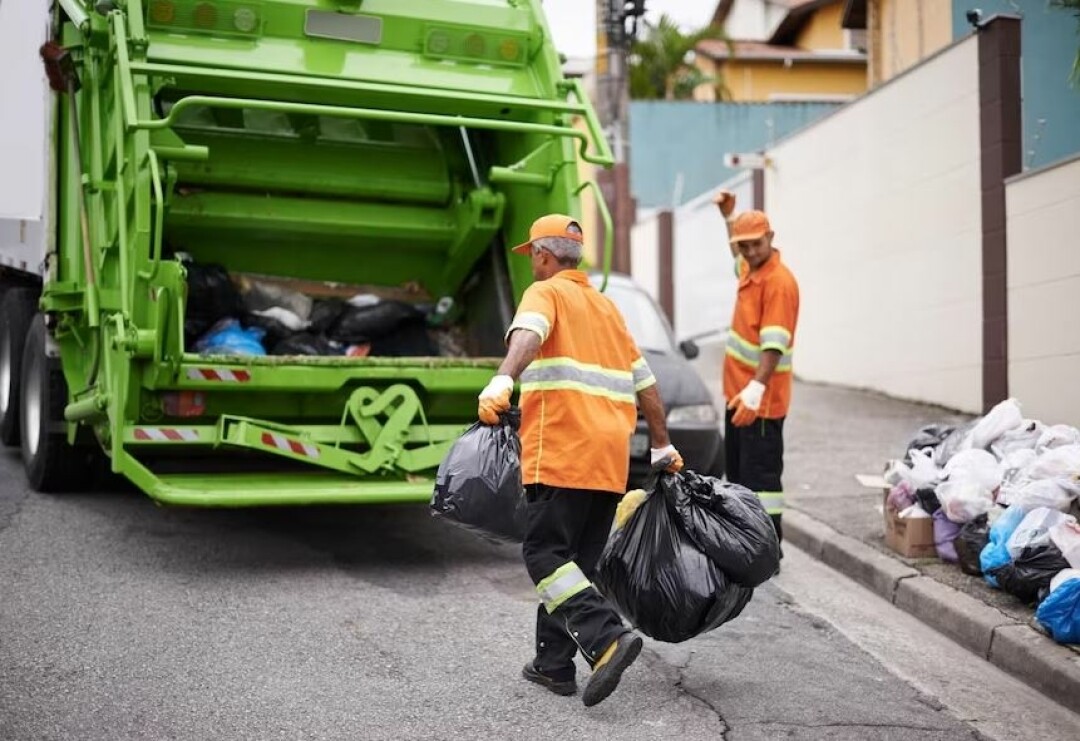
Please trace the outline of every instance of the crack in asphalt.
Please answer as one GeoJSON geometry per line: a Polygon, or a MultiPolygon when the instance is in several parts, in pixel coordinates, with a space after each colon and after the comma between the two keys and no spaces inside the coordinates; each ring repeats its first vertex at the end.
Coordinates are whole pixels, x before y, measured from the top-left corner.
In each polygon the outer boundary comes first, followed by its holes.
{"type": "Polygon", "coordinates": [[[732,729],[723,716],[722,712],[714,703],[697,691],[687,685],[684,673],[689,667],[693,656],[688,656],[685,662],[681,664],[675,664],[666,660],[658,653],[654,651],[647,651],[661,663],[672,668],[676,676],[674,686],[679,693],[685,695],[705,708],[715,716],[721,727],[720,739],[727,741],[728,735],[732,729]]]}

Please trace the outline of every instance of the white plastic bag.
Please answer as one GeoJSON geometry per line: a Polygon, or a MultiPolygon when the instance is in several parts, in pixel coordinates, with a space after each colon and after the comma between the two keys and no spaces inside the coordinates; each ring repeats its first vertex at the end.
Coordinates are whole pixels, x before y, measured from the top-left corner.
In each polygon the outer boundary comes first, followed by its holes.
{"type": "Polygon", "coordinates": [[[1001,484],[1003,472],[998,462],[992,454],[984,450],[973,449],[958,453],[950,459],[944,468],[944,473],[948,480],[954,482],[968,482],[975,483],[981,488],[993,491],[1001,484]]]}
{"type": "Polygon", "coordinates": [[[1053,578],[1050,584],[1050,591],[1051,593],[1068,581],[1072,579],[1080,578],[1080,569],[1074,568],[1060,570],[1053,578]]]}
{"type": "Polygon", "coordinates": [[[1076,519],[1057,510],[1045,507],[1041,507],[1029,511],[1020,524],[1007,541],[1006,548],[1010,556],[1014,560],[1022,553],[1025,548],[1046,545],[1050,543],[1050,529],[1062,523],[1075,523],[1076,519]]]}
{"type": "MultiPolygon", "coordinates": [[[[1038,456],[1034,463],[1024,470],[1024,477],[1032,480],[1049,479],[1058,479],[1071,480],[1074,495],[1080,495],[1080,445],[1069,445],[1048,450],[1038,456]]],[[[1068,487],[1067,482],[1062,485],[1068,487]]]]}
{"type": "Polygon", "coordinates": [[[1024,420],[1019,402],[1015,399],[1010,398],[997,404],[994,408],[977,423],[971,434],[971,447],[981,449],[988,449],[992,443],[1006,433],[1020,427],[1024,424],[1024,420]]]}
{"type": "Polygon", "coordinates": [[[1062,553],[1066,561],[1075,569],[1080,569],[1080,525],[1065,521],[1057,524],[1050,528],[1049,535],[1051,541],[1062,553]]]}
{"type": "Polygon", "coordinates": [[[1040,508],[1049,508],[1064,512],[1068,510],[1074,497],[1068,489],[1062,487],[1058,479],[1041,479],[1039,480],[1021,480],[1015,483],[1003,487],[998,499],[999,503],[1013,507],[1018,507],[1027,512],[1040,508]]]}
{"type": "Polygon", "coordinates": [[[990,511],[994,504],[992,490],[982,486],[974,481],[968,480],[954,481],[950,480],[942,483],[936,488],[936,493],[946,517],[953,522],[962,524],[990,511]]]}
{"type": "Polygon", "coordinates": [[[910,450],[909,454],[911,459],[910,474],[910,480],[916,489],[932,488],[943,476],[942,471],[935,464],[933,450],[929,448],[921,450],[910,450]]]}
{"type": "Polygon", "coordinates": [[[991,444],[990,449],[994,456],[999,460],[1003,460],[1011,454],[1018,451],[1034,451],[1039,443],[1041,438],[1048,428],[1039,421],[1025,419],[1022,425],[1003,434],[991,444]]]}
{"type": "Polygon", "coordinates": [[[920,519],[932,517],[919,504],[915,504],[898,513],[898,517],[903,518],[920,519]]]}
{"type": "Polygon", "coordinates": [[[1043,430],[1036,444],[1036,450],[1040,453],[1050,450],[1067,446],[1074,446],[1080,444],[1080,431],[1073,427],[1066,425],[1054,425],[1043,430]]]}

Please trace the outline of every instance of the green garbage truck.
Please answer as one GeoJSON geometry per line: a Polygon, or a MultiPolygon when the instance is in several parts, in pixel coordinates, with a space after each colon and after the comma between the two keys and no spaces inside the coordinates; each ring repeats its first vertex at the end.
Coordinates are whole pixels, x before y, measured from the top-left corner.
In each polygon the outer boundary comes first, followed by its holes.
{"type": "Polygon", "coordinates": [[[0,3],[0,59],[4,72],[0,128],[0,441],[20,448],[29,484],[38,491],[72,491],[111,469],[163,504],[214,507],[427,501],[437,467],[455,438],[475,419],[476,396],[496,367],[516,301],[531,280],[527,261],[507,257],[538,214],[580,210],[580,160],[609,166],[612,155],[579,81],[565,79],[538,0],[6,0],[0,3]],[[334,336],[334,328],[373,314],[405,316],[414,342],[396,342],[385,326],[334,336]],[[256,351],[210,340],[238,332],[256,351]],[[271,330],[310,342],[269,342],[271,330]]]}

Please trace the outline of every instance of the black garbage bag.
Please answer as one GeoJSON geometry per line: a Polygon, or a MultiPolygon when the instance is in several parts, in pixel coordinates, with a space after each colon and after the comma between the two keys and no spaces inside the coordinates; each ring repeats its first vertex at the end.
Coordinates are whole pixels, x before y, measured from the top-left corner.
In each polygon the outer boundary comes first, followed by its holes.
{"type": "Polygon", "coordinates": [[[1051,543],[1038,546],[1025,548],[1015,560],[990,572],[1002,589],[1029,605],[1036,603],[1047,595],[1051,580],[1062,570],[1071,566],[1056,546],[1051,543]]]}
{"type": "Polygon", "coordinates": [[[186,343],[189,348],[216,323],[222,319],[240,317],[243,312],[241,298],[226,269],[219,264],[204,264],[193,262],[184,262],[188,291],[185,312],[184,326],[186,343]]]}
{"type": "Polygon", "coordinates": [[[986,514],[982,514],[966,523],[962,526],[954,544],[958,557],[959,566],[964,573],[974,576],[983,575],[980,563],[980,554],[989,541],[989,529],[988,518],[986,514]]]}
{"type": "Polygon", "coordinates": [[[916,499],[918,503],[928,514],[932,515],[936,512],[941,509],[941,503],[934,489],[930,488],[916,490],[916,499]]]}
{"type": "Polygon", "coordinates": [[[295,334],[295,331],[273,317],[254,314],[246,314],[242,321],[244,328],[250,328],[254,327],[263,330],[264,334],[263,344],[268,348],[272,348],[287,338],[295,334]]]}
{"type": "Polygon", "coordinates": [[[435,344],[430,338],[426,324],[422,319],[410,319],[400,325],[397,330],[390,334],[372,341],[370,355],[374,357],[430,357],[439,355],[438,350],[435,344]]]}
{"type": "Polygon", "coordinates": [[[286,356],[290,355],[305,356],[331,356],[343,354],[343,349],[340,345],[336,345],[324,337],[306,332],[292,334],[277,342],[272,348],[270,355],[286,356]]]}
{"type": "Polygon", "coordinates": [[[347,306],[327,333],[330,339],[346,344],[366,343],[383,337],[392,333],[408,320],[423,319],[424,315],[419,309],[407,303],[395,301],[381,301],[377,304],[362,307],[347,306]]]}
{"type": "Polygon", "coordinates": [[[903,461],[910,464],[910,450],[921,450],[925,448],[937,449],[942,443],[956,428],[952,425],[930,424],[919,429],[908,444],[903,461]]]}
{"type": "Polygon", "coordinates": [[[684,529],[710,558],[721,567],[727,577],[741,586],[753,588],[773,577],[779,568],[780,552],[775,527],[756,494],[745,487],[686,471],[670,484],[689,495],[688,502],[676,496],[676,510],[682,520],[684,529]]]}
{"type": "Polygon", "coordinates": [[[520,460],[521,447],[517,432],[520,425],[520,409],[513,408],[500,416],[500,424],[492,426],[477,422],[457,440],[439,467],[430,507],[433,516],[455,523],[490,539],[522,543],[525,530],[525,503],[520,460]]]}
{"type": "Polygon", "coordinates": [[[345,311],[348,306],[346,302],[340,299],[331,298],[316,300],[313,305],[309,319],[310,323],[309,330],[316,334],[324,334],[329,331],[345,311]]]}
{"type": "MultiPolygon", "coordinates": [[[[725,486],[709,485],[713,492],[705,492],[706,478],[688,474],[663,475],[655,489],[624,526],[612,535],[601,557],[594,580],[598,588],[637,629],[656,640],[678,643],[713,629],[737,617],[752,597],[753,588],[741,586],[728,576],[714,556],[732,557],[743,541],[761,549],[765,559],[772,559],[771,576],[778,562],[778,546],[771,522],[766,515],[767,532],[760,528],[757,516],[748,514],[749,502],[725,486]],[[752,535],[732,536],[740,521],[751,527],[752,535]],[[723,527],[714,520],[728,517],[728,512],[737,513],[723,527]],[[692,486],[685,481],[691,475],[692,486]]],[[[733,567],[750,575],[759,569],[743,556],[732,559],[733,567]]]]}

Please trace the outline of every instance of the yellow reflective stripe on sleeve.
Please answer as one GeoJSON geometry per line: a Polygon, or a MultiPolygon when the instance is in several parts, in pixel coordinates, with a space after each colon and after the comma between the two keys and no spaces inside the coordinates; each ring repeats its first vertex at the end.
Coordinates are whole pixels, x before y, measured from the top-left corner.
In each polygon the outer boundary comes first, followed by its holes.
{"type": "Polygon", "coordinates": [[[536,590],[546,610],[550,614],[573,596],[589,588],[592,584],[577,565],[572,561],[561,566],[539,582],[536,586],[536,590]]]}
{"type": "Polygon", "coordinates": [[[774,350],[784,353],[788,351],[791,343],[791,333],[785,327],[774,325],[761,328],[760,336],[761,344],[761,350],[774,350]]]}
{"type": "Polygon", "coordinates": [[[640,358],[632,363],[632,370],[635,392],[639,392],[657,383],[656,379],[647,362],[644,358],[640,358]]]}
{"type": "Polygon", "coordinates": [[[515,317],[504,338],[508,339],[511,333],[517,329],[524,329],[532,331],[540,336],[542,342],[546,341],[551,330],[551,326],[548,320],[543,314],[536,312],[519,312],[515,317]]]}
{"type": "Polygon", "coordinates": [[[616,379],[628,379],[632,378],[632,371],[609,369],[599,365],[583,363],[568,357],[553,357],[555,358],[538,359],[529,364],[530,369],[537,368],[535,369],[560,366],[571,367],[582,371],[600,373],[616,379]]]}

